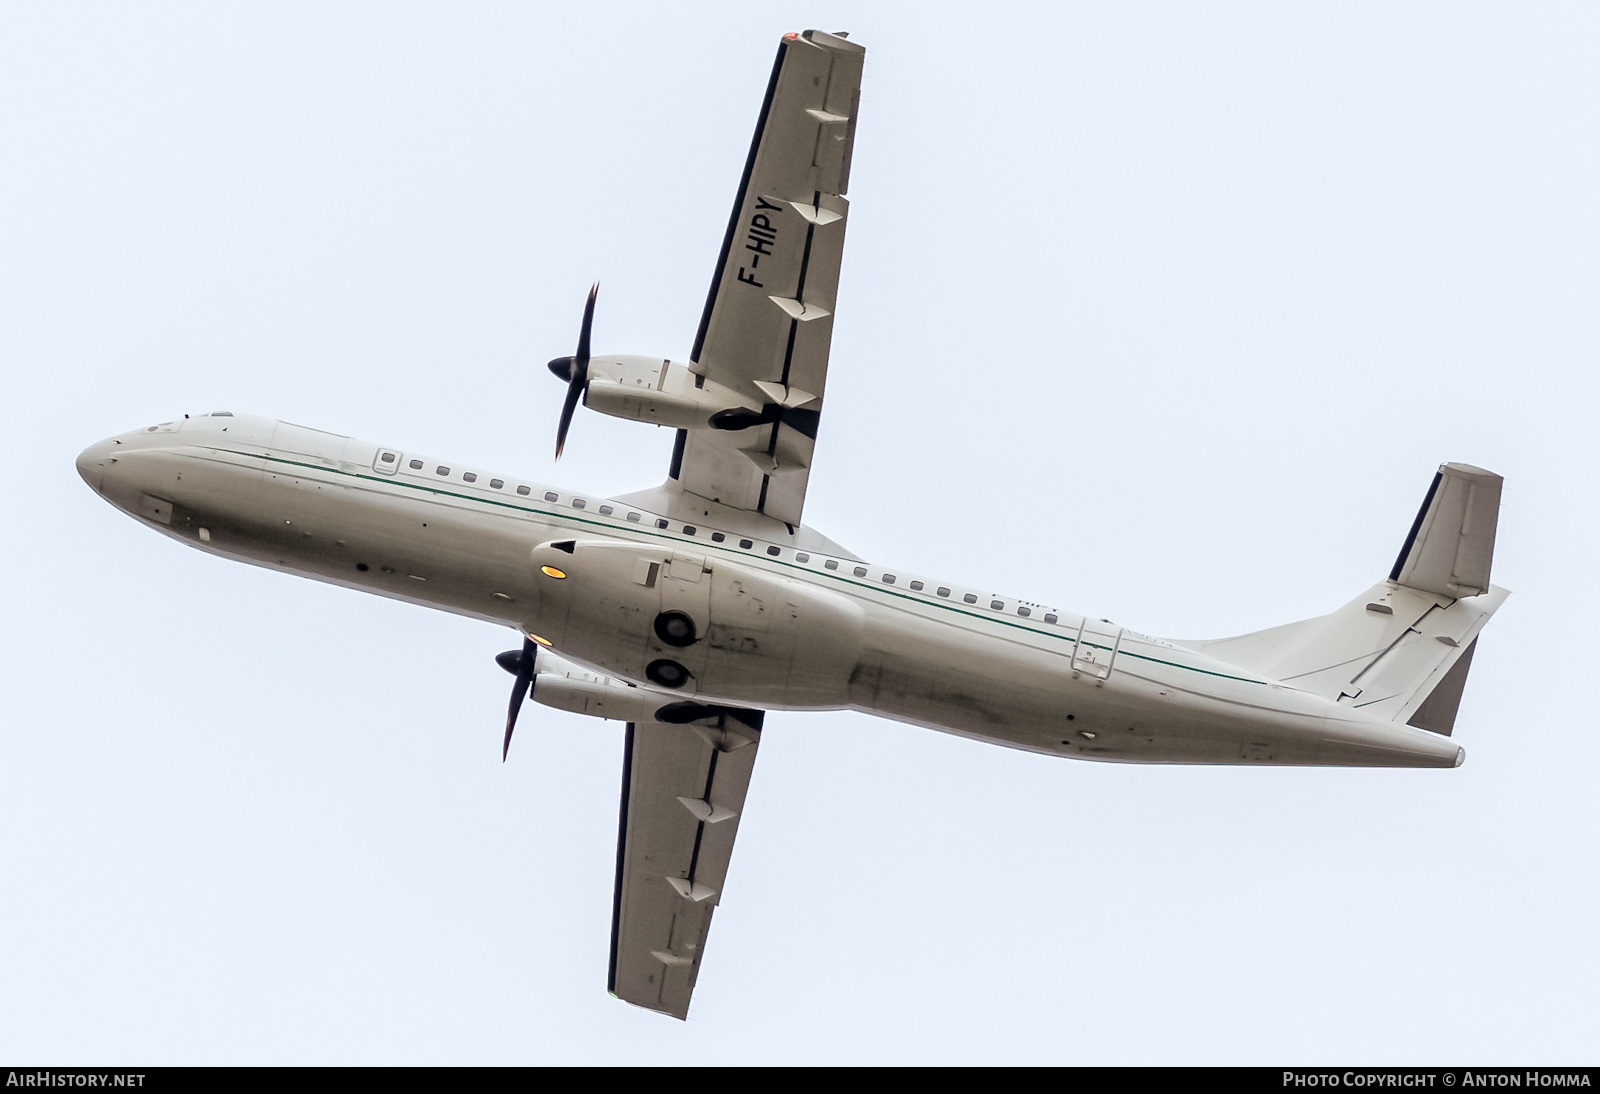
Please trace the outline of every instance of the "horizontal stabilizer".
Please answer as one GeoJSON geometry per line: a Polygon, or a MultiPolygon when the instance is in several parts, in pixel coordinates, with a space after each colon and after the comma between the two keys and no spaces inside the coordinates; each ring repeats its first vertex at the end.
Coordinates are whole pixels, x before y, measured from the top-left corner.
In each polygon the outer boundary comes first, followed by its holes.
{"type": "Polygon", "coordinates": [[[1406,587],[1452,597],[1471,597],[1488,591],[1502,485],[1501,476],[1466,464],[1446,463],[1439,468],[1389,578],[1406,587]]]}

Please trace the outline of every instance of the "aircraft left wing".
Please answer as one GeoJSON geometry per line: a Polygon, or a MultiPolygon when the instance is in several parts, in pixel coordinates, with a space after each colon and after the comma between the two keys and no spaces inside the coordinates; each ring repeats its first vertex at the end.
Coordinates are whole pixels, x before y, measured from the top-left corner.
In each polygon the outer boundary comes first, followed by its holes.
{"type": "Polygon", "coordinates": [[[708,716],[690,724],[628,723],[625,749],[609,978],[610,993],[625,1001],[683,1019],[687,1013],[713,913],[722,892],[758,746],[764,712],[708,708],[708,716]]]}
{"type": "Polygon", "coordinates": [[[697,499],[770,517],[793,527],[799,525],[822,407],[848,208],[846,201],[865,49],[836,35],[810,31],[783,36],[691,356],[695,373],[740,393],[762,411],[738,411],[713,427],[679,432],[670,475],[685,496],[681,508],[691,512],[697,499]]]}

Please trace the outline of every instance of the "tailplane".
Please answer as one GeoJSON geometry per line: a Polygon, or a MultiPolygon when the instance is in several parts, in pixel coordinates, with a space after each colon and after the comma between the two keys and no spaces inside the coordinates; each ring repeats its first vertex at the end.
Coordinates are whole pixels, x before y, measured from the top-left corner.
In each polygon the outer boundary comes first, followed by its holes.
{"type": "Polygon", "coordinates": [[[1366,715],[1450,735],[1480,632],[1509,593],[1489,583],[1502,483],[1502,477],[1462,463],[1441,465],[1388,579],[1331,614],[1233,638],[1185,643],[1207,654],[1358,709],[1366,715]]]}

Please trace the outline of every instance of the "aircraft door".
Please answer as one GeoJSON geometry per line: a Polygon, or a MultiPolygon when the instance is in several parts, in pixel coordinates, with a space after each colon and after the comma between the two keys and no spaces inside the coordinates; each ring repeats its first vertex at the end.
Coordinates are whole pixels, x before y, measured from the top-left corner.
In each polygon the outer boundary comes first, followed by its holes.
{"type": "Polygon", "coordinates": [[[401,464],[402,454],[393,450],[379,449],[372,464],[373,470],[381,474],[392,475],[396,473],[401,464]]]}
{"type": "Polygon", "coordinates": [[[1074,675],[1087,674],[1099,683],[1109,678],[1124,629],[1106,620],[1094,620],[1085,618],[1080,626],[1073,650],[1071,665],[1074,675]]]}

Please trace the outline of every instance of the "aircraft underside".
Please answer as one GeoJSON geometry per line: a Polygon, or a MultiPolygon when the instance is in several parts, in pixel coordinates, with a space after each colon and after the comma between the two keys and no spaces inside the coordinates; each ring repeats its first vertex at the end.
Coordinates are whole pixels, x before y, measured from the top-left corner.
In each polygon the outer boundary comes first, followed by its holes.
{"type": "Polygon", "coordinates": [[[661,485],[614,499],[595,498],[290,423],[220,412],[161,423],[92,445],[77,460],[81,476],[108,501],[150,527],[199,550],[513,628],[521,644],[496,659],[514,677],[500,751],[507,758],[525,701],[626,725],[607,987],[620,999],[685,1018],[716,905],[720,902],[767,711],[852,709],[1053,757],[1156,763],[1456,767],[1464,754],[1450,737],[1478,635],[1507,594],[1489,581],[1502,480],[1468,464],[1441,465],[1391,574],[1330,615],[1231,638],[1175,643],[1115,623],[865,562],[802,522],[826,399],[865,50],[844,35],[809,31],[782,37],[689,359],[592,353],[598,286],[588,294],[574,354],[548,363],[566,391],[556,430],[556,457],[570,441],[577,408],[676,430],[673,456],[661,485]]]}

